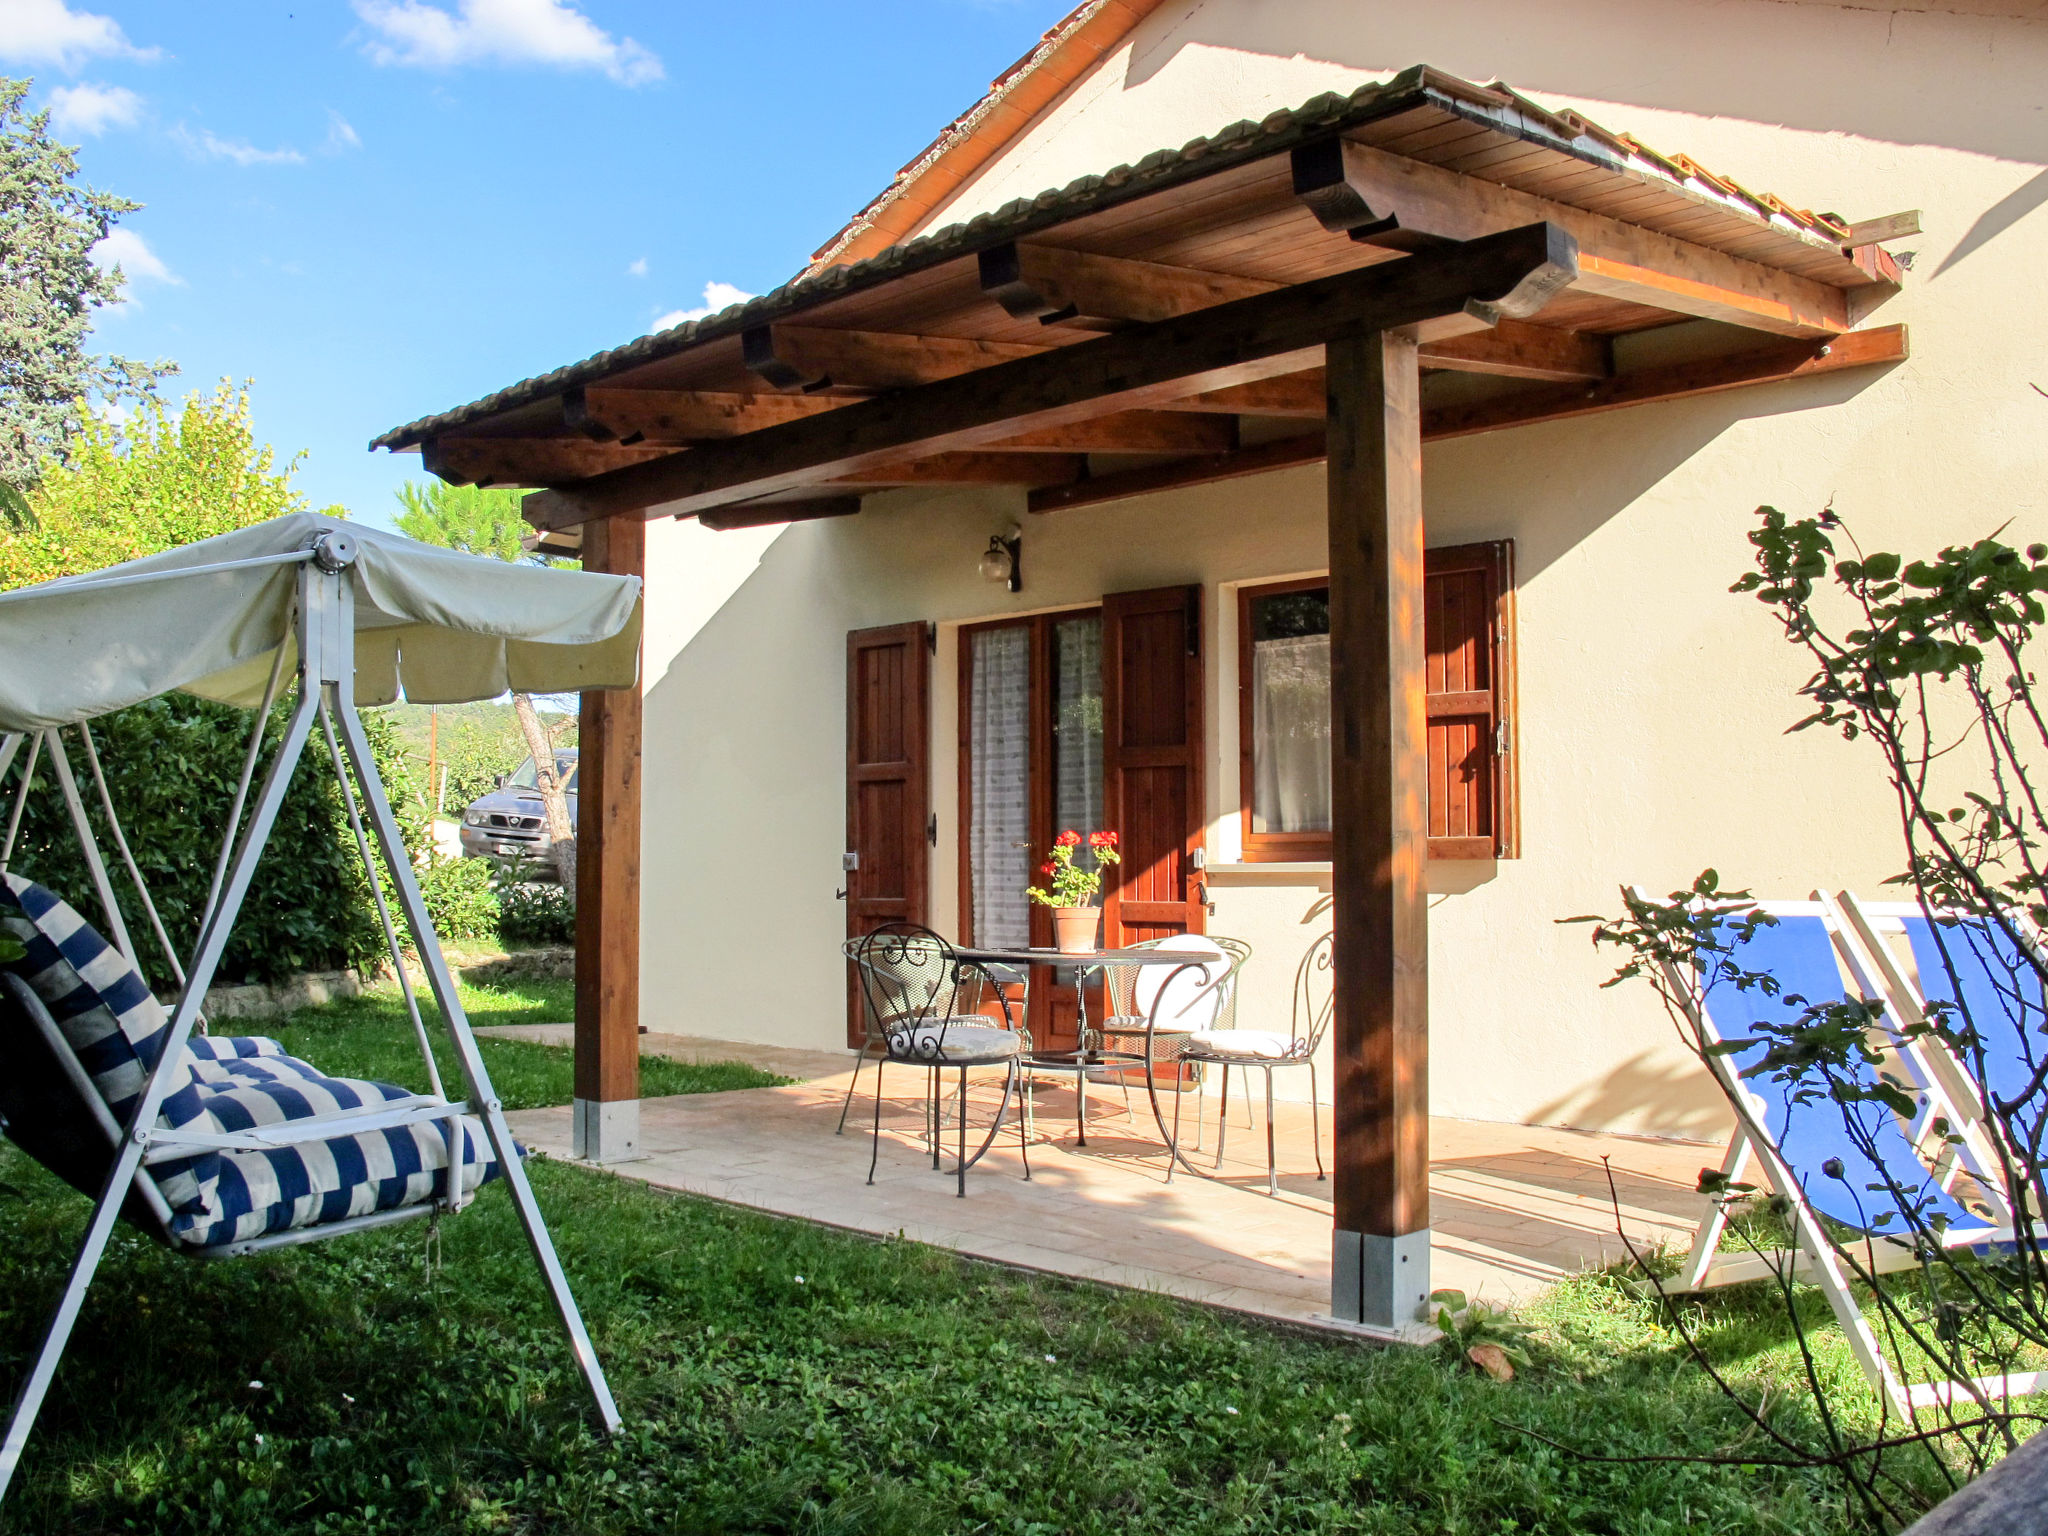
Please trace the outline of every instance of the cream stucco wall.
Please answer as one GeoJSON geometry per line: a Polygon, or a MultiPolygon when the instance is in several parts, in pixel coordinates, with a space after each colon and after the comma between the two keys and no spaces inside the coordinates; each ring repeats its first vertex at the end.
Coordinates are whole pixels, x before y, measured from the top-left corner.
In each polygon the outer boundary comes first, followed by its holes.
{"type": "MultiPolygon", "coordinates": [[[[1785,736],[1802,670],[1760,607],[1725,590],[1745,567],[1752,508],[1836,506],[1871,546],[1925,549],[2013,522],[2012,538],[2043,536],[2048,321],[2035,285],[2048,242],[2048,25],[1760,3],[1508,6],[1460,0],[1432,7],[1216,0],[1159,11],[938,222],[1422,60],[1477,79],[1495,76],[1794,201],[1863,217],[1921,206],[1927,221],[1907,290],[1876,318],[1912,324],[1914,357],[1906,365],[1432,445],[1424,456],[1430,542],[1512,537],[1518,549],[1523,858],[1432,867],[1432,1097],[1438,1112],[1690,1135],[1718,1128],[1714,1097],[1645,992],[1598,987],[1610,968],[1561,917],[1613,908],[1618,881],[1673,887],[1709,865],[1770,895],[1875,883],[1897,864],[1880,771],[1860,750],[1815,735],[1785,736]]],[[[943,928],[954,910],[953,629],[963,621],[1095,602],[1104,592],[1198,580],[1207,596],[1211,857],[1235,846],[1234,584],[1324,568],[1322,471],[1312,467],[1037,519],[1009,492],[890,494],[851,520],[724,536],[661,519],[650,533],[642,999],[650,1027],[793,1044],[830,1045],[843,1030],[842,911],[844,636],[852,628],[924,618],[942,625],[934,673],[934,913],[943,928]],[[988,534],[1025,522],[1027,590],[1013,599],[974,574],[988,534]]],[[[1246,1021],[1281,1010],[1296,958],[1325,921],[1326,878],[1218,872],[1213,928],[1253,942],[1246,1021]]]]}

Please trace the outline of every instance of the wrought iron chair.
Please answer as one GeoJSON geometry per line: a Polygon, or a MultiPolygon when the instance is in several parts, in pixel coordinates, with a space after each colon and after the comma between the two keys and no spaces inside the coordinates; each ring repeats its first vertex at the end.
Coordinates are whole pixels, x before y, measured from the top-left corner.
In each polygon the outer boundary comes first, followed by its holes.
{"type": "MultiPolygon", "coordinates": [[[[1277,1160],[1275,1143],[1273,1073],[1280,1068],[1305,1066],[1309,1071],[1312,1138],[1319,1182],[1326,1177],[1321,1156],[1317,1077],[1314,1056],[1329,1025],[1333,1009],[1333,934],[1325,933],[1312,943],[1300,963],[1294,983],[1289,1033],[1235,1029],[1234,993],[1227,1014],[1220,1013],[1216,1023],[1192,1032],[1178,1054],[1182,1062],[1219,1065],[1223,1073],[1215,1167],[1221,1168],[1226,1136],[1230,1068],[1262,1069],[1266,1075],[1265,1092],[1269,1195],[1277,1195],[1277,1160]]],[[[1178,1106],[1176,1102],[1175,1146],[1178,1142],[1178,1106]]]]}
{"type": "MultiPolygon", "coordinates": [[[[890,924],[845,946],[858,971],[871,1038],[861,1054],[876,1053],[875,1108],[868,1182],[872,1185],[878,1159],[884,1066],[892,1061],[927,1067],[926,1120],[935,1170],[940,1166],[939,1074],[948,1067],[959,1068],[957,1194],[965,1198],[965,1174],[992,1146],[1019,1085],[1021,1060],[1030,1050],[1029,1036],[1012,1014],[1007,996],[984,965],[964,958],[941,936],[916,925],[890,924]],[[979,1066],[1005,1067],[1003,1095],[985,1138],[970,1158],[967,1148],[967,1069],[979,1066]],[[977,1012],[990,991],[1003,1010],[1001,1023],[977,1012]]],[[[1018,1114],[1019,1145],[1026,1180],[1031,1179],[1024,1118],[1018,1114]]]]}
{"type": "Polygon", "coordinates": [[[1212,935],[1178,935],[1139,943],[1128,947],[1186,955],[1185,964],[1106,967],[1105,1000],[1108,1015],[1101,1028],[1106,1053],[1146,1063],[1146,1089],[1158,1118],[1158,1071],[1169,1066],[1182,1080],[1175,1098],[1176,1124],[1182,1096],[1191,1084],[1199,1084],[1202,1065],[1185,1059],[1186,1046],[1198,1032],[1234,1026],[1239,974],[1253,952],[1244,940],[1212,935]],[[1184,1062],[1192,1076],[1182,1074],[1184,1062]]]}

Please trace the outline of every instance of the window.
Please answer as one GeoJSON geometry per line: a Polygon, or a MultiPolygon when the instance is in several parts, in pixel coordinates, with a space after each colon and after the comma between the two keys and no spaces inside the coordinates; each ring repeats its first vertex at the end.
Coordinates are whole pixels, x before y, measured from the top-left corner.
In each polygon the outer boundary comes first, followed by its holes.
{"type": "MultiPolygon", "coordinates": [[[[1512,545],[1507,541],[1430,550],[1425,563],[1425,649],[1430,855],[1439,858],[1494,858],[1515,856],[1515,768],[1513,753],[1512,545]]],[[[1330,659],[1327,578],[1309,579],[1241,589],[1239,604],[1240,747],[1243,853],[1246,862],[1321,861],[1331,858],[1330,659]]]]}

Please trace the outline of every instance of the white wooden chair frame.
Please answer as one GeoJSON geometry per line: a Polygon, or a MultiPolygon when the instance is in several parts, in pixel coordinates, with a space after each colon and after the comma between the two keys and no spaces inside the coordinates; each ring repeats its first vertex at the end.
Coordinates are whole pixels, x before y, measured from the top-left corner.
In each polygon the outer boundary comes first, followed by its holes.
{"type": "MultiPolygon", "coordinates": [[[[534,1196],[430,919],[354,701],[354,592],[347,572],[358,552],[347,530],[329,529],[298,553],[210,568],[223,569],[257,563],[296,564],[296,697],[282,741],[272,758],[244,829],[241,817],[289,649],[282,644],[258,713],[190,965],[181,966],[118,826],[88,729],[78,727],[105,818],[181,988],[159,1058],[126,1126],[119,1127],[45,1011],[10,988],[43,1033],[79,1096],[117,1151],[35,1361],[17,1393],[0,1451],[0,1498],[4,1496],[129,1191],[136,1191],[169,1237],[170,1214],[147,1167],[204,1150],[260,1150],[409,1124],[439,1122],[450,1146],[445,1198],[182,1253],[222,1259],[344,1235],[462,1208],[462,1116],[480,1119],[577,1365],[607,1431],[617,1432],[620,1417],[534,1196]],[[465,1101],[445,1096],[427,1031],[403,963],[395,965],[420,1044],[431,1093],[219,1136],[159,1129],[155,1122],[201,1016],[202,1005],[316,719],[322,727],[394,960],[399,944],[371,854],[374,840],[464,1077],[465,1101]]],[[[0,854],[0,871],[11,856],[38,753],[47,750],[115,946],[132,965],[136,957],[58,730],[29,733],[30,756],[0,854]]],[[[75,585],[119,585],[196,574],[188,568],[75,585]]],[[[17,733],[0,742],[0,777],[11,765],[25,738],[17,733]]]]}
{"type": "MultiPolygon", "coordinates": [[[[2020,1396],[2048,1388],[2048,1372],[2019,1373],[1958,1382],[1905,1383],[1883,1352],[1851,1289],[1851,1279],[1797,1178],[1763,1125],[1763,1101],[1742,1081],[1728,1057],[1709,1053],[1705,1058],[1736,1112],[1737,1123],[1720,1171],[1729,1182],[1742,1182],[1755,1163],[1771,1188],[1788,1202],[1796,1247],[1792,1250],[1721,1255],[1716,1252],[1730,1220],[1723,1203],[1712,1201],[1697,1227],[1678,1280],[1661,1287],[1666,1294],[1681,1294],[1790,1273],[1820,1286],[1859,1366],[1890,1410],[1910,1420],[1915,1410],[1991,1397],[2020,1396]]],[[[1725,1039],[1713,1020],[1697,978],[1666,964],[1663,973],[1703,1048],[1725,1039]]],[[[1820,918],[1826,925],[1839,955],[1846,959],[1855,951],[1839,909],[1816,895],[1808,901],[1758,902],[1760,909],[1774,916],[1820,918]]],[[[1872,1233],[1865,1242],[1863,1268],[1878,1275],[1918,1266],[1911,1245],[1872,1233]]],[[[1942,1235],[1943,1246],[1968,1246],[2011,1238],[2008,1227],[1953,1230],[1942,1235]]],[[[1925,1125],[1932,1118],[1924,1106],[1914,1124],[1925,1125]]],[[[1655,900],[1638,887],[1637,898],[1655,900]]]]}

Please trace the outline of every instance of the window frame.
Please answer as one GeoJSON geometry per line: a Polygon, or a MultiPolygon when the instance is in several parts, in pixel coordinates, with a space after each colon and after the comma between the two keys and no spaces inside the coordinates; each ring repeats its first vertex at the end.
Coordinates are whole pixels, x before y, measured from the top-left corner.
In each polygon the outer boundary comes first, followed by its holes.
{"type": "MultiPolygon", "coordinates": [[[[1520,855],[1519,760],[1517,729],[1517,658],[1513,540],[1500,540],[1434,547],[1425,551],[1425,575],[1480,568],[1490,576],[1493,592],[1492,696],[1497,732],[1493,784],[1493,834],[1490,841],[1468,838],[1428,838],[1428,856],[1433,859],[1511,859],[1520,855]]],[[[1240,858],[1244,863],[1328,863],[1333,857],[1331,833],[1255,833],[1252,800],[1255,787],[1252,681],[1252,605],[1258,599],[1329,587],[1326,573],[1275,582],[1241,584],[1237,590],[1237,656],[1240,858]]]]}

